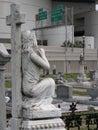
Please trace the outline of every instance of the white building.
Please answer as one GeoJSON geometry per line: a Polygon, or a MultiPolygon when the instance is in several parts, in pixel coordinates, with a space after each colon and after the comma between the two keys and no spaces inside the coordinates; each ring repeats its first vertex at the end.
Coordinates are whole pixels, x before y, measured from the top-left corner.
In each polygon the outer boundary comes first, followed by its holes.
{"type": "MultiPolygon", "coordinates": [[[[85,40],[84,38],[85,42],[84,40],[85,44],[85,48],[90,49],[94,49],[94,37],[90,36],[85,36],[85,40]]],[[[75,37],[74,40],[75,42],[79,41],[83,42],[83,37],[79,36],[81,37],[75,37]]]]}
{"type": "MultiPolygon", "coordinates": [[[[97,47],[98,48],[97,44],[98,40],[98,33],[97,28],[98,24],[97,23],[98,19],[97,14],[98,16],[98,12],[96,11],[95,10],[95,0],[73,0],[73,3],[72,0],[4,0],[0,0],[0,42],[9,43],[10,41],[10,27],[6,25],[6,16],[10,14],[10,4],[15,3],[19,4],[20,5],[20,9],[22,13],[26,14],[26,20],[24,25],[22,25],[22,30],[26,30],[35,28],[35,15],[38,14],[38,10],[41,8],[42,8],[48,12],[52,12],[51,11],[56,9],[58,5],[62,5],[64,10],[65,10],[65,7],[69,8],[73,8],[74,18],[74,22],[71,24],[74,24],[75,28],[72,26],[68,26],[66,27],[67,24],[53,28],[43,29],[43,31],[38,31],[40,32],[35,34],[37,34],[37,38],[38,40],[42,40],[49,46],[53,45],[54,46],[61,46],[62,44],[65,40],[73,42],[74,40],[74,34],[75,32],[75,36],[84,36],[82,35],[89,36],[93,36],[95,39],[95,47],[97,47]]],[[[46,25],[47,27],[47,24],[46,25]]]]}
{"type": "MultiPolygon", "coordinates": [[[[21,13],[26,14],[26,17],[25,24],[22,25],[22,30],[26,30],[35,28],[35,16],[38,12],[39,9],[42,8],[48,12],[55,9],[59,5],[63,5],[63,6],[65,10],[65,7],[69,8],[73,8],[74,12],[74,23],[75,27],[74,29],[72,25],[66,27],[67,24],[61,26],[57,26],[54,28],[50,28],[42,30],[42,32],[40,29],[39,33],[35,33],[37,34],[37,39],[40,40],[46,40],[50,49],[50,50],[47,48],[45,48],[47,53],[48,58],[52,65],[56,64],[58,70],[60,71],[67,72],[67,68],[71,68],[72,70],[69,69],[69,72],[77,72],[79,68],[79,55],[80,53],[78,49],[74,49],[77,51],[74,51],[70,50],[71,48],[66,51],[66,49],[64,48],[58,48],[56,51],[55,48],[50,46],[61,46],[61,45],[65,40],[69,40],[73,42],[74,38],[74,33],[75,31],[75,36],[81,36],[85,35],[86,36],[91,36],[89,37],[90,39],[93,35],[95,38],[95,45],[97,46],[98,37],[97,26],[97,13],[95,10],[95,5],[94,0],[72,0],[75,1],[79,1],[77,2],[71,2],[71,0],[0,0],[0,42],[6,43],[6,47],[9,49],[11,49],[10,43],[10,27],[6,25],[6,16],[10,15],[10,5],[13,3],[19,4],[20,6],[21,13]],[[64,68],[64,70],[59,70],[62,68],[64,68]],[[91,1],[90,3],[86,1],[91,1]],[[54,54],[54,49],[55,51],[55,53],[54,54]],[[49,51],[49,52],[47,51],[48,49],[49,51]],[[60,66],[63,65],[63,67],[60,66]],[[83,2],[78,2],[81,1],[83,2]],[[76,71],[75,69],[76,67],[76,71]]],[[[86,59],[88,60],[87,62],[88,70],[96,68],[96,56],[97,52],[95,49],[95,51],[90,49],[86,51],[86,59]]],[[[91,43],[91,39],[87,40],[91,43]]],[[[92,41],[94,41],[93,37],[92,40],[92,41]]],[[[93,44],[93,42],[92,43],[91,47],[93,44]]]]}
{"type": "Polygon", "coordinates": [[[21,13],[27,14],[26,15],[26,20],[24,25],[22,25],[22,30],[26,30],[31,29],[35,27],[35,14],[39,13],[38,12],[38,9],[43,7],[44,8],[47,10],[51,10],[51,1],[49,0],[0,0],[0,42],[5,40],[6,42],[5,38],[6,39],[8,40],[10,37],[10,26],[9,28],[6,24],[6,15],[7,17],[10,13],[10,5],[13,3],[19,4],[20,6],[21,13]]]}

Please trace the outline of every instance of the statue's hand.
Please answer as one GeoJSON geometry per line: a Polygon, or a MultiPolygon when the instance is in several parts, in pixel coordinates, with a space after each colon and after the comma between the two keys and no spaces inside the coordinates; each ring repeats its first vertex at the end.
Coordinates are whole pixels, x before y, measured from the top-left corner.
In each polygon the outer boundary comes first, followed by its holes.
{"type": "Polygon", "coordinates": [[[41,47],[38,51],[41,56],[41,57],[45,56],[45,50],[42,48],[41,47]]]}
{"type": "Polygon", "coordinates": [[[28,51],[29,53],[33,53],[34,52],[33,49],[34,48],[28,47],[28,51]]]}

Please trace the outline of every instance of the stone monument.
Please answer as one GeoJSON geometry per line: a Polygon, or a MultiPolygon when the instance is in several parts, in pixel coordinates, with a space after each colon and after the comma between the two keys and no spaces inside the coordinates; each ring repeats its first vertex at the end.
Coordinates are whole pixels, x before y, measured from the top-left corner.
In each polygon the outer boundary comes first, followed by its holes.
{"type": "Polygon", "coordinates": [[[78,80],[77,85],[88,87],[92,86],[90,85],[92,84],[88,81],[89,79],[88,77],[87,79],[84,69],[84,61],[85,63],[83,53],[81,51],[80,58],[80,62],[79,60],[80,66],[80,72],[77,78],[77,82],[78,80]]]}
{"type": "Polygon", "coordinates": [[[45,53],[44,49],[38,47],[35,35],[36,34],[32,31],[23,31],[21,36],[21,25],[24,21],[24,15],[21,15],[19,10],[19,6],[15,4],[11,4],[11,15],[7,17],[7,25],[11,25],[11,35],[12,55],[11,63],[12,85],[12,113],[11,126],[11,130],[42,130],[40,129],[47,130],[65,130],[64,126],[64,122],[60,119],[61,114],[61,110],[55,107],[52,103],[52,98],[54,94],[55,88],[55,82],[50,78],[44,78],[46,79],[40,81],[39,76],[41,67],[42,68],[47,69],[51,68],[48,61],[45,55],[45,53]]]}
{"type": "Polygon", "coordinates": [[[6,111],[5,96],[5,74],[4,76],[5,64],[10,60],[10,56],[7,51],[3,44],[0,43],[0,130],[5,130],[6,128],[6,111]]]}
{"type": "Polygon", "coordinates": [[[87,91],[89,95],[91,98],[90,100],[96,100],[96,99],[98,96],[98,49],[97,52],[97,67],[95,72],[94,73],[94,77],[92,83],[92,87],[88,88],[87,87],[87,91]]]}
{"type": "MultiPolygon", "coordinates": [[[[23,116],[25,115],[26,118],[26,115],[30,110],[30,114],[32,110],[32,114],[31,118],[38,118],[48,117],[60,116],[61,113],[60,110],[55,107],[52,103],[52,99],[55,94],[55,83],[53,79],[51,78],[46,78],[40,81],[40,69],[49,69],[50,67],[49,63],[45,55],[45,52],[43,48],[39,48],[37,45],[37,42],[34,31],[31,31],[30,30],[22,32],[22,78],[23,76],[22,85],[22,90],[24,95],[23,102],[23,116]]],[[[30,118],[30,116],[29,114],[27,118],[30,118]]]]}
{"type": "Polygon", "coordinates": [[[82,52],[81,51],[80,58],[80,62],[79,60],[80,66],[80,72],[77,78],[79,82],[83,82],[87,80],[86,75],[84,71],[84,57],[82,52]]]}

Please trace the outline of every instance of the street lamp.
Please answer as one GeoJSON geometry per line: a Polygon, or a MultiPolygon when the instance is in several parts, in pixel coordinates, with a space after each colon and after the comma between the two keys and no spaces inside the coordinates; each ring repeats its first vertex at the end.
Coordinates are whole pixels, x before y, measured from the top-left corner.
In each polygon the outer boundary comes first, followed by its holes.
{"type": "Polygon", "coordinates": [[[85,64],[85,36],[81,37],[83,38],[83,52],[84,62],[85,64]]]}

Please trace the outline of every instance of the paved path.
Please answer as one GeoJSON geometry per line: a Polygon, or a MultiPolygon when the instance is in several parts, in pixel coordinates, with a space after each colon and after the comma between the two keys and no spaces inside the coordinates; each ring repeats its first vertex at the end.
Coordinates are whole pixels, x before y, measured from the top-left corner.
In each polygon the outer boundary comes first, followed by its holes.
{"type": "Polygon", "coordinates": [[[89,100],[92,99],[88,96],[73,96],[73,98],[71,99],[61,100],[57,100],[57,98],[54,102],[55,106],[56,106],[60,105],[62,112],[69,112],[70,106],[72,103],[73,102],[77,102],[77,107],[76,105],[77,111],[88,111],[88,109],[93,108],[96,110],[98,110],[98,99],[97,99],[93,101],[89,100]]]}

